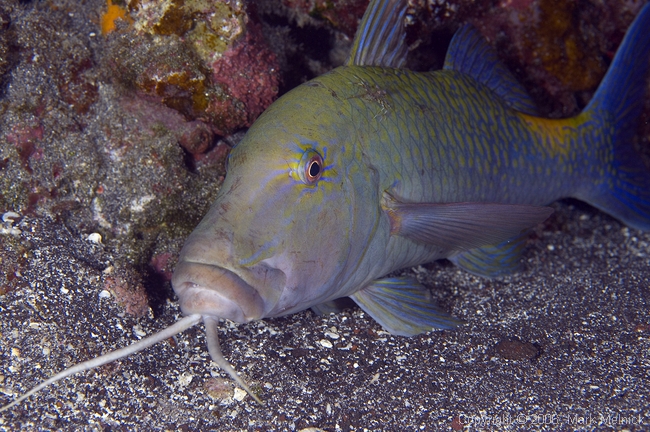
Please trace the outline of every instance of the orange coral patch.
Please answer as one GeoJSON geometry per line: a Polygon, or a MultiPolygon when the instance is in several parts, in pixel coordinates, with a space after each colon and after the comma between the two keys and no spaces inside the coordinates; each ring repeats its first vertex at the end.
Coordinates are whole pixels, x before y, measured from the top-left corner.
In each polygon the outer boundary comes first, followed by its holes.
{"type": "Polygon", "coordinates": [[[106,12],[102,15],[101,20],[101,32],[105,35],[115,30],[115,20],[120,19],[124,20],[129,23],[133,21],[127,14],[126,9],[118,5],[113,4],[111,0],[107,0],[107,8],[106,12]]]}

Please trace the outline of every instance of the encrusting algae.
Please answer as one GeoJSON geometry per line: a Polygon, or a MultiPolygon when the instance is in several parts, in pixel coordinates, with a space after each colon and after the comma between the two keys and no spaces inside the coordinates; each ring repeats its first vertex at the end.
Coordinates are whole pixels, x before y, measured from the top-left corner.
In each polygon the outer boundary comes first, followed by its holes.
{"type": "Polygon", "coordinates": [[[114,67],[116,81],[159,99],[163,104],[180,112],[189,120],[199,120],[208,124],[217,135],[227,135],[237,129],[250,126],[260,113],[276,98],[279,84],[279,67],[262,34],[259,24],[251,19],[245,3],[241,1],[169,0],[134,0],[124,5],[115,5],[109,0],[108,8],[102,18],[103,33],[109,37],[110,64],[114,67]],[[131,23],[128,30],[117,36],[111,35],[118,18],[131,23]],[[250,91],[253,84],[256,91],[250,91]]]}
{"type": "Polygon", "coordinates": [[[132,18],[128,14],[127,10],[122,6],[118,4],[114,4],[111,0],[107,0],[107,10],[102,14],[101,19],[101,31],[104,36],[110,33],[116,29],[115,21],[119,19],[123,20],[129,24],[133,22],[132,18]]]}
{"type": "Polygon", "coordinates": [[[543,0],[539,2],[540,16],[538,21],[524,37],[523,45],[533,58],[538,58],[545,69],[565,86],[572,91],[590,90],[596,87],[606,72],[606,66],[598,55],[599,51],[597,46],[585,39],[578,25],[576,13],[579,5],[575,2],[558,2],[554,0],[543,0]]]}

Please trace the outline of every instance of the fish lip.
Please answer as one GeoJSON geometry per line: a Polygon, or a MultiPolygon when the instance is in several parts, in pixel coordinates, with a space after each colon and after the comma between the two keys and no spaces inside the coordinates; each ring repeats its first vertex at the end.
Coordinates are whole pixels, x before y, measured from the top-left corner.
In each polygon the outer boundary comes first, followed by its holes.
{"type": "Polygon", "coordinates": [[[248,322],[262,317],[264,312],[264,301],[255,288],[246,282],[234,272],[216,265],[189,261],[182,261],[176,266],[172,279],[172,286],[178,297],[182,312],[186,315],[198,314],[219,317],[242,323],[248,322]]]}

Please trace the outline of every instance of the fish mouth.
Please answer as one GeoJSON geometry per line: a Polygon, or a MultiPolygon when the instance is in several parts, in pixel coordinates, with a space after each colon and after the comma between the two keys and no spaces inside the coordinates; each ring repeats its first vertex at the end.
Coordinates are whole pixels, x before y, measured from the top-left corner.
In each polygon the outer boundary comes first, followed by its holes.
{"type": "Polygon", "coordinates": [[[178,296],[181,309],[185,315],[199,314],[228,319],[236,322],[243,323],[262,318],[264,311],[264,301],[257,290],[232,271],[215,265],[195,262],[183,261],[178,263],[172,278],[172,286],[178,296]]]}

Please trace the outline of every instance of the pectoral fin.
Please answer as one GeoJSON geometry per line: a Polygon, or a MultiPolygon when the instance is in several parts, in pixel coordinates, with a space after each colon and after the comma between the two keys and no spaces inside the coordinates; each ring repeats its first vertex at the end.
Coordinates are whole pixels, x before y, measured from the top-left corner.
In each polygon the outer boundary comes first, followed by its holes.
{"type": "Polygon", "coordinates": [[[383,206],[390,219],[391,227],[391,234],[406,237],[417,242],[433,244],[452,251],[463,251],[489,245],[497,245],[514,237],[542,222],[553,212],[553,208],[540,206],[473,202],[443,203],[401,203],[385,193],[383,206]]]}
{"type": "Polygon", "coordinates": [[[453,328],[464,322],[454,318],[432,303],[429,291],[415,280],[407,277],[381,279],[376,281],[350,296],[362,309],[392,334],[406,336],[411,336],[432,330],[436,328],[453,328]]]}

